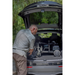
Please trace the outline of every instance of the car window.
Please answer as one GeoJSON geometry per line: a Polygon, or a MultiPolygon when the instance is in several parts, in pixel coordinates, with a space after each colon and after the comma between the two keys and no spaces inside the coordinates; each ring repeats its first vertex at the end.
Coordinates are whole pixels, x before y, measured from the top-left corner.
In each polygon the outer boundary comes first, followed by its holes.
{"type": "Polygon", "coordinates": [[[39,24],[39,25],[44,23],[49,24],[57,24],[58,22],[58,13],[53,11],[47,11],[43,12],[38,12],[30,14],[29,20],[30,18],[30,24],[39,24]]]}
{"type": "MultiPolygon", "coordinates": [[[[38,34],[41,38],[50,38],[52,35],[52,33],[42,33],[38,34]]],[[[57,36],[60,36],[59,32],[58,34],[57,32],[57,36]]]]}

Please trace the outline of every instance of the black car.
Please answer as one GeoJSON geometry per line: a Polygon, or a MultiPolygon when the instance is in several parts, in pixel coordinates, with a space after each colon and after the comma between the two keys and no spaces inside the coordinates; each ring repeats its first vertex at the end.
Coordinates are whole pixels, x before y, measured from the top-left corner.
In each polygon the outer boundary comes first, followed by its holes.
{"type": "Polygon", "coordinates": [[[28,29],[31,24],[35,24],[38,28],[38,31],[36,35],[35,36],[36,40],[35,41],[34,50],[31,56],[29,56],[29,53],[27,58],[28,60],[27,62],[28,74],[33,75],[59,75],[59,74],[61,75],[62,73],[62,5],[58,3],[50,1],[41,1],[39,2],[33,3],[24,8],[19,14],[19,17],[20,15],[23,19],[25,24],[26,29],[27,27],[28,29]]]}

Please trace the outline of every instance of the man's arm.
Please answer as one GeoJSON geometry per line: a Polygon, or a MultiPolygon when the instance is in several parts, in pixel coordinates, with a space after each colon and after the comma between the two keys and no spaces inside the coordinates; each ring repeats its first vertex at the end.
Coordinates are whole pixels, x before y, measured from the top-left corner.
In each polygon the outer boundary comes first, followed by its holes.
{"type": "Polygon", "coordinates": [[[34,49],[30,49],[29,52],[30,54],[28,55],[31,55],[34,49]]]}
{"type": "Polygon", "coordinates": [[[30,41],[30,45],[29,50],[30,48],[29,52],[30,54],[28,55],[31,55],[34,49],[34,45],[35,39],[33,39],[30,41]]]}

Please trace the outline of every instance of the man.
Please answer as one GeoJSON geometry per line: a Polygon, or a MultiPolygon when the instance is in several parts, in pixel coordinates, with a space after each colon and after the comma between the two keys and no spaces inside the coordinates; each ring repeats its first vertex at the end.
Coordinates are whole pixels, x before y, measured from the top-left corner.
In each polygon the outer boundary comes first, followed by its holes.
{"type": "Polygon", "coordinates": [[[16,38],[14,42],[13,49],[13,57],[16,63],[17,71],[17,75],[27,75],[27,60],[26,57],[27,59],[26,55],[28,51],[30,54],[28,55],[31,55],[33,51],[33,47],[34,45],[35,39],[34,35],[36,34],[38,29],[35,25],[32,25],[28,28],[30,29],[23,30],[25,29],[20,30],[17,34],[16,38]]]}

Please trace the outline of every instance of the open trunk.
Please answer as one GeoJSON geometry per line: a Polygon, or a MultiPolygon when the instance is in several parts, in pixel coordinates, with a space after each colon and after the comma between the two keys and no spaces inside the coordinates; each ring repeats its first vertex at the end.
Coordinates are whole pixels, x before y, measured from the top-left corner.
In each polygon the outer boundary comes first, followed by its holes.
{"type": "MultiPolygon", "coordinates": [[[[40,37],[40,33],[38,33],[34,36],[36,37],[35,43],[35,47],[33,52],[32,55],[29,56],[28,54],[28,64],[27,62],[28,66],[50,66],[57,65],[55,66],[62,65],[62,44],[61,46],[62,43],[61,38],[62,40],[61,36],[55,35],[58,33],[52,33],[52,35],[51,36],[47,38],[43,37],[44,38],[40,37]]],[[[48,31],[47,33],[44,33],[44,35],[47,35],[48,31]]],[[[42,71],[44,71],[43,68],[42,71]]],[[[50,68],[49,71],[51,70],[50,68]]],[[[47,70],[48,72],[48,69],[47,70]]]]}
{"type": "Polygon", "coordinates": [[[39,59],[39,60],[44,58],[45,59],[54,59],[61,58],[62,52],[62,36],[58,36],[57,33],[53,33],[47,32],[48,33],[43,32],[45,33],[37,33],[35,36],[36,40],[35,41],[35,45],[34,50],[31,56],[27,57],[30,59],[31,58],[35,59],[39,59]],[[46,34],[50,35],[50,36],[46,38],[47,37],[42,37],[44,36],[48,35],[46,34]],[[52,35],[51,36],[51,34],[52,34],[52,35]]]}

